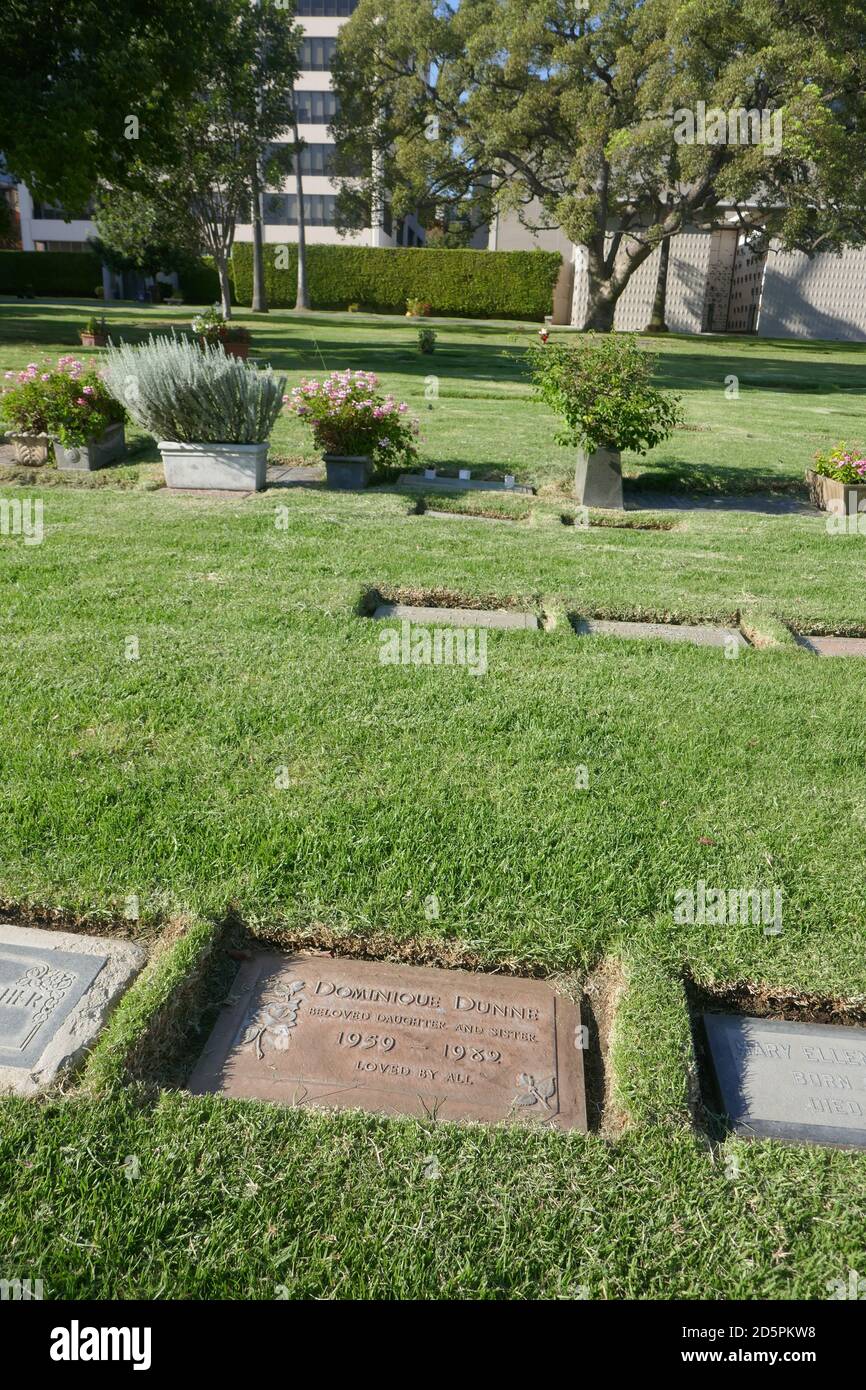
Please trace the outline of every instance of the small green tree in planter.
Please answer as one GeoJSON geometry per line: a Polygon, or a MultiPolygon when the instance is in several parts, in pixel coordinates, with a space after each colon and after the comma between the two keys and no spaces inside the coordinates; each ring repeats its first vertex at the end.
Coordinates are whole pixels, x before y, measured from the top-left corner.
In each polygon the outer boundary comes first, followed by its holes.
{"type": "Polygon", "coordinates": [[[641,348],[634,335],[598,336],[590,334],[573,345],[531,345],[528,352],[535,395],[565,420],[566,427],[557,437],[558,442],[578,447],[579,454],[575,474],[575,494],[583,505],[605,508],[623,508],[621,453],[626,448],[642,454],[669,437],[682,418],[679,398],[652,386],[651,380],[658,356],[641,348]]]}
{"type": "Polygon", "coordinates": [[[265,487],[268,440],[281,407],[285,378],[225,355],[220,346],[157,335],[138,347],[127,344],[109,346],[105,375],[107,386],[138,424],[155,436],[162,456],[167,487],[227,490],[261,490],[265,487]]]}
{"type": "Polygon", "coordinates": [[[325,381],[305,380],[284,399],[289,408],[311,426],[316,444],[323,452],[329,487],[350,490],[367,486],[373,468],[387,476],[388,471],[407,464],[417,458],[415,438],[419,430],[418,420],[409,415],[407,405],[379,392],[379,378],[372,372],[346,370],[332,373],[325,381]]]}
{"type": "Polygon", "coordinates": [[[0,398],[0,414],[11,427],[11,435],[17,460],[30,466],[47,462],[49,449],[53,441],[57,466],[61,469],[91,471],[114,462],[125,455],[124,411],[107,389],[99,374],[70,354],[59,358],[56,365],[30,363],[21,373],[6,372],[6,379],[13,381],[0,398]]]}

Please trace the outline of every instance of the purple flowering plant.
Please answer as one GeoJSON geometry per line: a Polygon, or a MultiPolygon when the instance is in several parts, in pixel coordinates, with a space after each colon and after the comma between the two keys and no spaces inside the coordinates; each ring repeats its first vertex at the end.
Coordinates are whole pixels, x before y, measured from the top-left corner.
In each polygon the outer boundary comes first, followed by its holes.
{"type": "Polygon", "coordinates": [[[828,452],[817,452],[814,457],[814,473],[845,483],[866,484],[866,452],[858,446],[851,446],[841,442],[828,452]]]}
{"type": "Polygon", "coordinates": [[[72,355],[60,356],[55,365],[32,362],[19,372],[6,371],[0,402],[0,416],[13,432],[25,434],[49,434],[57,438],[66,446],[83,445],[90,439],[97,438],[112,424],[124,420],[124,408],[110,395],[97,372],[72,355]]]}
{"type": "Polygon", "coordinates": [[[283,398],[288,408],[311,427],[316,445],[326,454],[341,456],[370,456],[379,467],[404,463],[417,458],[416,437],[419,431],[419,421],[410,415],[408,405],[380,392],[379,378],[372,372],[346,370],[332,373],[324,380],[306,379],[283,398]]]}

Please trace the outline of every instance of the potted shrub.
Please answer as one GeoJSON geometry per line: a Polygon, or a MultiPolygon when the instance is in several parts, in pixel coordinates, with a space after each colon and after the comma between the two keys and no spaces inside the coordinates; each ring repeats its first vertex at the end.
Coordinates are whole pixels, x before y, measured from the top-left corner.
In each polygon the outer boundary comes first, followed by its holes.
{"type": "Polygon", "coordinates": [[[866,506],[866,452],[858,447],[840,443],[827,453],[819,451],[814,455],[814,467],[805,472],[811,500],[816,506],[843,515],[857,515],[859,507],[866,506]]]}
{"type": "Polygon", "coordinates": [[[228,490],[261,490],[265,487],[268,441],[281,406],[285,378],[225,355],[220,346],[206,343],[201,347],[187,339],[156,335],[142,345],[109,346],[104,376],[109,390],[125,406],[134,421],[155,436],[162,456],[167,487],[228,490]]]}
{"type": "Polygon", "coordinates": [[[79,332],[80,341],[82,346],[95,347],[101,348],[106,346],[108,339],[108,327],[104,317],[98,319],[92,315],[79,332]]]}
{"type": "Polygon", "coordinates": [[[15,382],[0,398],[3,418],[11,424],[16,460],[31,466],[47,461],[49,446],[53,443],[56,463],[59,469],[89,471],[109,465],[125,455],[124,411],[108,391],[100,376],[72,355],[60,357],[55,367],[32,363],[19,374],[7,373],[15,382]]]}
{"type": "Polygon", "coordinates": [[[412,317],[429,316],[431,312],[431,304],[418,298],[411,297],[407,299],[406,317],[412,317]]]}
{"type": "Polygon", "coordinates": [[[409,416],[407,405],[379,392],[379,380],[373,372],[333,372],[325,381],[305,380],[283,399],[291,410],[311,426],[316,444],[323,452],[328,484],[331,488],[350,489],[366,487],[373,465],[381,469],[402,465],[416,458],[417,452],[414,440],[419,428],[417,420],[409,416]]]}
{"type": "Polygon", "coordinates": [[[419,351],[423,354],[433,354],[437,335],[434,329],[427,327],[418,330],[418,345],[419,351]]]}
{"type": "Polygon", "coordinates": [[[575,495],[583,505],[602,508],[623,508],[621,453],[624,448],[643,454],[668,437],[682,420],[679,398],[650,385],[657,357],[639,346],[635,335],[596,336],[590,333],[574,345],[531,345],[528,352],[535,395],[565,420],[566,428],[556,437],[559,443],[578,447],[578,459],[575,474],[575,495]]]}
{"type": "Polygon", "coordinates": [[[201,345],[221,345],[227,355],[245,359],[249,354],[251,339],[251,333],[247,328],[227,322],[218,307],[214,306],[194,318],[191,326],[201,345]]]}

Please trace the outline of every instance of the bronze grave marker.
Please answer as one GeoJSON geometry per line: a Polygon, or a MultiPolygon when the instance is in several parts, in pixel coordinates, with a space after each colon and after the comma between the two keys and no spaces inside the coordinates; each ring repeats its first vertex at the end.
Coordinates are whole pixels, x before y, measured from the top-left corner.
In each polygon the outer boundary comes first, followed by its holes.
{"type": "Polygon", "coordinates": [[[578,1007],[541,981],[332,957],[324,954],[261,953],[241,966],[231,993],[231,1003],[219,1019],[189,1081],[190,1091],[327,1107],[357,1107],[382,1113],[494,1122],[506,1119],[545,1122],[557,1128],[587,1130],[583,1066],[584,1032],[578,1007]]]}

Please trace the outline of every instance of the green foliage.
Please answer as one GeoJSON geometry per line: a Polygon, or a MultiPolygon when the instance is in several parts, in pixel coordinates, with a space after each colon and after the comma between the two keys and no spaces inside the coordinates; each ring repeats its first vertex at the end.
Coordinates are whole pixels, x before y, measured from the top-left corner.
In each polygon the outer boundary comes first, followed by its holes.
{"type": "Polygon", "coordinates": [[[13,379],[0,396],[0,415],[14,431],[32,434],[49,433],[67,446],[82,445],[104,433],[108,426],[125,418],[123,409],[107,390],[99,374],[71,355],[59,357],[56,365],[31,363],[18,374],[6,373],[6,379],[13,379]]]}
{"type": "Polygon", "coordinates": [[[630,449],[642,455],[669,436],[682,418],[679,399],[652,386],[651,381],[657,357],[639,346],[634,334],[599,337],[591,334],[574,344],[532,344],[527,350],[535,395],[565,420],[567,428],[557,437],[561,444],[619,450],[630,449]]]}
{"type": "Polygon", "coordinates": [[[0,294],[9,295],[31,294],[40,297],[95,297],[95,286],[101,275],[101,262],[93,253],[65,252],[35,252],[12,250],[0,250],[0,294]]]}
{"type": "Polygon", "coordinates": [[[432,354],[434,350],[437,336],[435,330],[429,327],[418,329],[418,343],[419,351],[424,354],[432,354]]]}
{"type": "Polygon", "coordinates": [[[125,406],[134,421],[158,439],[182,442],[247,443],[267,442],[281,407],[285,378],[224,354],[219,346],[202,346],[174,337],[156,336],[138,347],[127,344],[109,346],[105,379],[111,393],[125,406]]]}
{"type": "MultiPolygon", "coordinates": [[[[188,257],[184,259],[178,269],[179,287],[185,301],[191,304],[209,304],[219,299],[220,293],[219,276],[212,257],[206,256],[200,258],[188,257]]],[[[234,289],[233,280],[230,288],[234,289]]],[[[232,294],[233,303],[236,297],[232,294]]]]}
{"type": "MultiPolygon", "coordinates": [[[[306,248],[311,305],[315,308],[342,308],[352,301],[382,312],[403,313],[409,296],[429,301],[435,314],[488,318],[541,318],[550,311],[553,291],[562,261],[558,253],[538,251],[498,252],[357,247],[346,245],[311,245],[306,248]]],[[[265,256],[265,283],[271,307],[294,307],[297,277],[297,246],[288,245],[285,268],[277,268],[271,253],[265,256]]],[[[252,302],[252,246],[241,242],[234,247],[232,260],[237,298],[242,305],[252,302]]]]}
{"type": "Polygon", "coordinates": [[[5,0],[0,10],[0,51],[3,63],[3,100],[0,106],[0,144],[8,167],[42,200],[61,203],[71,213],[83,213],[100,177],[121,184],[133,161],[158,153],[169,164],[176,153],[173,142],[174,106],[192,92],[206,67],[215,32],[215,0],[121,0],[75,0],[74,4],[57,5],[54,0],[5,0]],[[130,128],[129,117],[135,116],[138,126],[130,128]]]}

